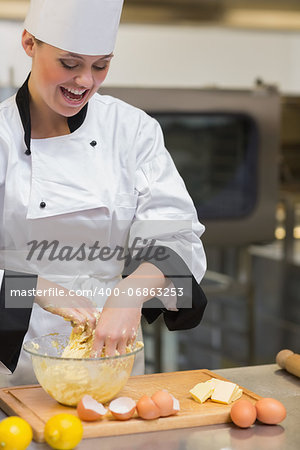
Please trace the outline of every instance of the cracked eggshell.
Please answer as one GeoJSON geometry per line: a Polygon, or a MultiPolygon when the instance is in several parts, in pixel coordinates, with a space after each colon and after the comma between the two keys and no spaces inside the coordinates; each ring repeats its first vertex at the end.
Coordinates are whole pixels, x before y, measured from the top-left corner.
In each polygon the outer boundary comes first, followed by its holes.
{"type": "Polygon", "coordinates": [[[77,406],[77,413],[79,418],[84,421],[94,421],[99,420],[104,417],[104,416],[107,412],[107,410],[102,404],[98,402],[89,395],[84,395],[79,402],[77,406]]]}
{"type": "Polygon", "coordinates": [[[134,400],[132,398],[128,397],[120,397],[110,402],[112,403],[109,404],[109,409],[113,416],[118,420],[126,420],[130,419],[133,415],[136,409],[136,404],[134,400]]]}
{"type": "Polygon", "coordinates": [[[170,393],[165,390],[161,390],[154,393],[151,398],[158,407],[160,411],[160,416],[162,417],[166,417],[172,415],[174,410],[173,405],[173,397],[170,393]]]}
{"type": "Polygon", "coordinates": [[[180,411],[180,404],[178,399],[176,399],[171,393],[173,400],[173,414],[178,414],[176,413],[180,411]]]}
{"type": "Polygon", "coordinates": [[[137,405],[136,405],[139,416],[144,419],[149,420],[156,419],[160,417],[160,410],[159,408],[149,396],[145,395],[138,400],[137,405]]]}

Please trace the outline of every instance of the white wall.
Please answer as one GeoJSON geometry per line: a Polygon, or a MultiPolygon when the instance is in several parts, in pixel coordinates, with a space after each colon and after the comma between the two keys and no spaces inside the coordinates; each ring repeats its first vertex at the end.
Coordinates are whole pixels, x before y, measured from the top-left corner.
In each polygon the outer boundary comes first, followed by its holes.
{"type": "MultiPolygon", "coordinates": [[[[110,73],[106,85],[143,86],[199,87],[216,85],[224,87],[244,88],[252,86],[257,76],[269,83],[276,83],[283,93],[300,93],[300,33],[270,32],[202,27],[175,26],[131,25],[126,24],[120,27],[115,54],[110,73]]],[[[20,42],[22,23],[2,21],[0,25],[0,86],[7,85],[9,78],[9,67],[13,67],[15,74],[15,85],[20,86],[30,69],[30,61],[23,51],[20,42]]]]}

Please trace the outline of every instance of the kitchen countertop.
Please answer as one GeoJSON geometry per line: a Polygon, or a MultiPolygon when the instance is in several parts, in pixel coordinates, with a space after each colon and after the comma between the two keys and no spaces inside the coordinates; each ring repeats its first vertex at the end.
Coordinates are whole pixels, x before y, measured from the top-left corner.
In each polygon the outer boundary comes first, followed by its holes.
{"type": "MultiPolygon", "coordinates": [[[[217,370],[213,371],[231,381],[241,385],[264,397],[273,397],[281,401],[287,409],[287,418],[279,425],[265,425],[257,423],[249,429],[239,429],[234,424],[214,425],[148,433],[89,439],[83,439],[76,449],[83,450],[98,448],[102,450],[161,450],[197,450],[201,448],[208,450],[295,450],[300,448],[300,379],[279,368],[276,364],[217,370]]],[[[45,450],[51,448],[45,444],[39,444],[32,442],[28,449],[45,450]]],[[[0,420],[6,416],[0,409],[0,420]]]]}

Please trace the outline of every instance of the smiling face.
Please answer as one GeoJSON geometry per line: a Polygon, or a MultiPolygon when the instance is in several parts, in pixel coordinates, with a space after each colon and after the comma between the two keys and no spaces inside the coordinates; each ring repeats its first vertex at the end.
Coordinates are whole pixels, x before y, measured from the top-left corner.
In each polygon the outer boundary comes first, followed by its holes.
{"type": "Polygon", "coordinates": [[[65,117],[69,117],[77,114],[99,88],[105,79],[108,72],[110,61],[113,55],[88,56],[75,54],[59,49],[48,44],[37,41],[25,30],[22,37],[22,44],[27,54],[32,57],[32,70],[29,82],[29,90],[36,107],[44,110],[48,108],[54,112],[65,117]]]}

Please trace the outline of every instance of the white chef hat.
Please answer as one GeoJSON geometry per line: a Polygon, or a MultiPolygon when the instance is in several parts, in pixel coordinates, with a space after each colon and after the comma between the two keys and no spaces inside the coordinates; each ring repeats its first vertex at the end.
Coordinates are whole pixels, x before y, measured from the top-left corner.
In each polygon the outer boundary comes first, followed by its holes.
{"type": "Polygon", "coordinates": [[[123,0],[31,0],[29,11],[26,18],[24,26],[26,30],[40,40],[51,45],[70,52],[86,55],[104,55],[109,54],[113,51],[114,47],[122,9],[123,0]]]}

